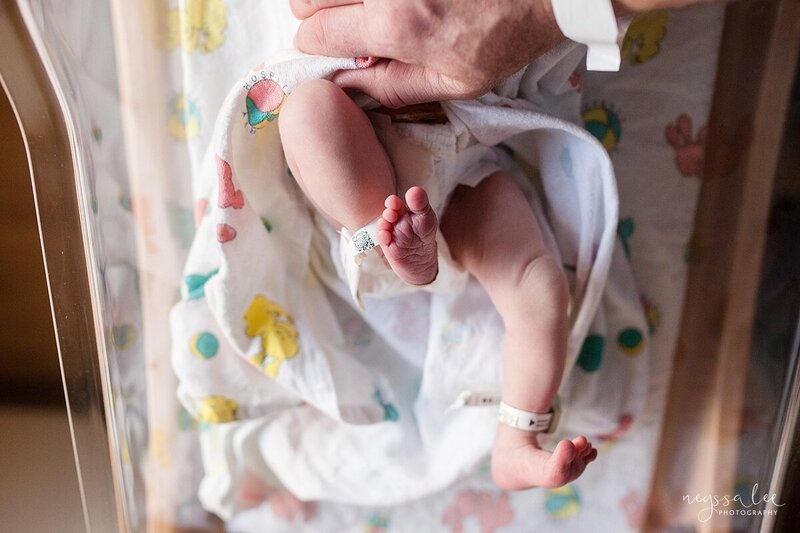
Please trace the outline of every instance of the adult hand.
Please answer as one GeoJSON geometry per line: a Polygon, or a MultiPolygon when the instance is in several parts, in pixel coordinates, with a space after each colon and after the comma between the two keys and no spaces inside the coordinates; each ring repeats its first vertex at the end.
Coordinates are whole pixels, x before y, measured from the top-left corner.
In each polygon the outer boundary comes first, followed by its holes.
{"type": "Polygon", "coordinates": [[[389,108],[436,100],[472,98],[483,94],[498,82],[551,48],[563,39],[553,16],[549,0],[291,0],[292,12],[303,21],[294,40],[297,48],[307,53],[331,56],[370,56],[386,58],[370,68],[340,72],[333,80],[342,87],[361,90],[389,108]]]}

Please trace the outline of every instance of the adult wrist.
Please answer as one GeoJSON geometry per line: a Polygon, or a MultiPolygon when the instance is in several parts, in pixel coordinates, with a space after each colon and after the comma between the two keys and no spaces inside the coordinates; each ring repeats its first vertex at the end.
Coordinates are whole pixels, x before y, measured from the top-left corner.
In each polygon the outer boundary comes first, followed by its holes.
{"type": "Polygon", "coordinates": [[[536,25],[537,28],[546,28],[554,32],[561,34],[560,28],[559,28],[553,11],[552,0],[533,0],[531,7],[536,25]]]}
{"type": "Polygon", "coordinates": [[[545,51],[554,47],[564,40],[565,36],[559,27],[554,14],[552,4],[552,0],[532,0],[528,2],[528,11],[525,20],[529,21],[529,27],[533,28],[536,34],[538,46],[536,50],[533,50],[534,55],[530,56],[530,60],[535,59],[545,51]]]}

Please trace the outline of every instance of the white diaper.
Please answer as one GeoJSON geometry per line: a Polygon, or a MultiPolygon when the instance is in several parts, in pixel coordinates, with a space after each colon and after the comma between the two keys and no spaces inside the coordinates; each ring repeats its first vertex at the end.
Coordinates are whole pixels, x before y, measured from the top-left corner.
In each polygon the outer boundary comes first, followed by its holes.
{"type": "MultiPolygon", "coordinates": [[[[437,217],[441,220],[452,192],[459,185],[474,187],[490,174],[502,170],[514,176],[530,202],[550,252],[559,260],[559,251],[528,176],[524,175],[508,154],[497,148],[479,144],[462,123],[456,119],[445,124],[394,123],[385,115],[373,112],[370,117],[377,135],[386,148],[395,170],[398,184],[396,194],[402,197],[410,187],[419,186],[425,188],[437,217]]],[[[359,307],[363,309],[363,295],[384,298],[419,290],[437,293],[457,293],[463,290],[469,275],[452,257],[443,234],[438,229],[436,238],[437,242],[439,271],[435,281],[425,286],[410,285],[395,275],[377,248],[377,219],[352,234],[345,228],[339,229],[338,250],[331,250],[341,266],[337,273],[346,280],[352,297],[359,307]]]]}

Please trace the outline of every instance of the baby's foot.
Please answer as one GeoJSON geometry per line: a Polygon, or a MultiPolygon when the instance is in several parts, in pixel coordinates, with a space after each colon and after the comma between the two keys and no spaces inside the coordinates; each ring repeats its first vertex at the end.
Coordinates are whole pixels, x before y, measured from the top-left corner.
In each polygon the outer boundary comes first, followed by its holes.
{"type": "Polygon", "coordinates": [[[552,453],[539,447],[534,437],[519,430],[507,426],[501,423],[498,427],[492,454],[492,478],[498,486],[506,490],[520,490],[536,487],[556,488],[564,485],[578,478],[583,472],[588,464],[597,458],[597,451],[583,435],[574,439],[560,441],[552,453]]]}
{"type": "Polygon", "coordinates": [[[412,285],[424,285],[432,282],[436,277],[438,270],[438,262],[436,236],[438,225],[437,217],[429,203],[427,193],[421,187],[413,187],[406,192],[405,203],[396,195],[388,196],[385,202],[385,209],[378,223],[377,238],[392,269],[403,280],[412,285]]]}

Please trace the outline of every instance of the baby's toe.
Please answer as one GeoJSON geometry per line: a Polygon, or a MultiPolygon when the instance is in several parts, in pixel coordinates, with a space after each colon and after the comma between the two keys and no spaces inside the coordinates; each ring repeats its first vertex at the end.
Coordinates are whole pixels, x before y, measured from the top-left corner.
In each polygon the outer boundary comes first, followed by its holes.
{"type": "Polygon", "coordinates": [[[379,244],[383,246],[387,246],[391,244],[392,236],[390,231],[385,229],[380,229],[380,227],[376,235],[379,244]]]}
{"type": "Polygon", "coordinates": [[[398,211],[392,208],[386,208],[382,214],[382,219],[386,221],[391,224],[393,224],[397,222],[399,218],[399,214],[398,211]]]}
{"type": "Polygon", "coordinates": [[[587,438],[583,436],[578,437],[571,440],[575,446],[577,450],[577,458],[584,458],[590,453],[593,448],[592,444],[587,438]]]}
{"type": "Polygon", "coordinates": [[[582,452],[581,456],[586,457],[595,449],[590,441],[588,441],[586,446],[582,452]]]}
{"type": "Polygon", "coordinates": [[[409,189],[405,194],[406,203],[411,211],[418,212],[424,210],[429,204],[428,196],[425,190],[420,187],[416,186],[409,189]]]}
{"type": "Polygon", "coordinates": [[[575,478],[574,473],[574,466],[573,462],[576,458],[577,452],[572,441],[566,440],[562,440],[557,446],[548,462],[547,475],[547,486],[555,488],[562,486],[575,478]]]}
{"type": "Polygon", "coordinates": [[[402,200],[396,195],[391,195],[386,198],[385,203],[385,207],[396,210],[398,211],[404,207],[402,200]]]}
{"type": "Polygon", "coordinates": [[[558,444],[553,452],[552,459],[553,462],[560,465],[567,464],[573,461],[577,455],[578,451],[574,443],[569,440],[561,440],[558,444]]]}
{"type": "Polygon", "coordinates": [[[572,439],[572,442],[579,453],[584,451],[588,446],[588,439],[582,435],[572,439]]]}

